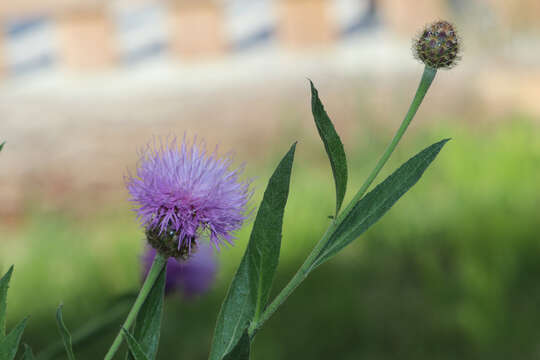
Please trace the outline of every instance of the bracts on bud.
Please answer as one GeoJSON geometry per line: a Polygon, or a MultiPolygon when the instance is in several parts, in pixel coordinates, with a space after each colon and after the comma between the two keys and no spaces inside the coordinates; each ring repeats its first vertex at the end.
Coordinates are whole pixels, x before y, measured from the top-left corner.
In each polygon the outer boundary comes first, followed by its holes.
{"type": "Polygon", "coordinates": [[[145,232],[148,243],[156,250],[167,258],[174,258],[183,260],[187,260],[191,255],[197,251],[197,238],[192,237],[181,239],[179,233],[171,228],[161,232],[159,228],[153,227],[155,228],[147,228],[145,232]]]}
{"type": "Polygon", "coordinates": [[[437,21],[425,27],[419,35],[414,40],[413,49],[415,57],[424,63],[425,65],[434,69],[448,69],[453,67],[460,58],[460,49],[461,47],[460,40],[452,24],[446,21],[437,21]]]}

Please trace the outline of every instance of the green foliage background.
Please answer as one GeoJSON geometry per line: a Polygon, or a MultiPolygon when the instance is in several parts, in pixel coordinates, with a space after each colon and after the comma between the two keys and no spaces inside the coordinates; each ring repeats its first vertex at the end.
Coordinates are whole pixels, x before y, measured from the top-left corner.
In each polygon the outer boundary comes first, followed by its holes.
{"type": "MultiPolygon", "coordinates": [[[[478,128],[445,120],[445,127],[408,133],[378,181],[422,148],[444,137],[453,138],[417,185],[376,225],[345,251],[313,273],[257,335],[253,355],[255,360],[304,358],[315,359],[534,359],[540,354],[540,196],[540,142],[538,138],[538,123],[533,119],[515,116],[495,126],[478,128]]],[[[112,304],[122,294],[132,291],[138,286],[140,274],[138,258],[142,245],[142,234],[126,203],[89,216],[31,211],[22,230],[1,227],[0,270],[4,273],[12,262],[16,266],[9,295],[8,328],[27,314],[32,315],[22,341],[32,344],[35,354],[50,342],[59,340],[54,317],[56,306],[64,301],[64,321],[72,331],[112,304]]],[[[273,289],[274,293],[287,282],[325,229],[335,206],[331,172],[320,143],[299,140],[289,200],[285,213],[281,261],[273,289]]],[[[219,306],[248,239],[251,224],[241,231],[235,248],[220,253],[221,269],[215,289],[203,298],[189,301],[174,296],[166,301],[159,359],[206,359],[219,306]]],[[[350,197],[368,173],[389,139],[381,135],[347,149],[350,169],[350,197]]],[[[256,176],[257,189],[254,204],[259,202],[268,177],[287,144],[275,146],[275,156],[248,162],[248,175],[256,176]]],[[[102,356],[116,332],[117,326],[83,348],[74,347],[79,359],[94,359],[102,356]]]]}

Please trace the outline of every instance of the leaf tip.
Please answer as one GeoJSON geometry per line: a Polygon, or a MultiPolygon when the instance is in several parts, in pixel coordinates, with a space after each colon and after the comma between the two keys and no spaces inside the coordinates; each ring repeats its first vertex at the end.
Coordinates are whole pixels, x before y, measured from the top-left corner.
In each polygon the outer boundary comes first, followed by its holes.
{"type": "Polygon", "coordinates": [[[437,145],[437,147],[439,148],[439,152],[446,144],[446,143],[450,141],[452,139],[450,138],[446,138],[442,140],[435,144],[433,145],[437,145]]]}
{"type": "Polygon", "coordinates": [[[294,155],[298,141],[295,141],[291,146],[289,152],[290,155],[294,155]]]}
{"type": "Polygon", "coordinates": [[[9,279],[11,276],[14,270],[14,265],[11,265],[8,270],[4,276],[5,277],[7,277],[9,279]]]}
{"type": "Polygon", "coordinates": [[[318,96],[318,92],[311,79],[308,79],[308,80],[310,84],[310,88],[312,96],[312,98],[317,98],[318,96]]]}
{"type": "Polygon", "coordinates": [[[57,308],[56,313],[57,324],[58,323],[63,323],[63,307],[64,305],[62,301],[57,308]]]}
{"type": "Polygon", "coordinates": [[[14,270],[14,265],[11,265],[7,272],[0,278],[0,283],[5,284],[5,286],[9,286],[10,281],[14,270]]]}

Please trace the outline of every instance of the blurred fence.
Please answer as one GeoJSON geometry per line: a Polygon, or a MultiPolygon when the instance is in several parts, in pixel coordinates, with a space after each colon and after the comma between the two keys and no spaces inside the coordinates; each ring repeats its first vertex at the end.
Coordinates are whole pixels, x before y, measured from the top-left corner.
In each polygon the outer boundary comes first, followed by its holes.
{"type": "Polygon", "coordinates": [[[536,0],[191,0],[40,0],[0,1],[0,86],[0,141],[7,141],[9,151],[3,151],[0,178],[0,214],[22,214],[35,197],[42,197],[55,207],[72,206],[71,197],[87,194],[90,201],[107,201],[122,186],[123,166],[134,161],[136,145],[148,141],[149,134],[183,133],[187,128],[193,133],[203,133],[208,141],[238,147],[241,143],[253,153],[280,138],[283,127],[290,131],[302,131],[289,124],[306,122],[312,130],[307,104],[290,98],[306,99],[304,75],[322,83],[326,78],[325,97],[329,104],[361,104],[354,107],[333,105],[332,114],[339,119],[344,138],[352,134],[358,117],[377,119],[378,125],[401,114],[390,114],[394,104],[405,106],[388,94],[400,93],[396,88],[406,83],[408,69],[417,72],[419,66],[409,54],[410,38],[422,24],[437,18],[448,18],[456,22],[464,38],[466,51],[463,62],[445,79],[444,92],[435,90],[423,111],[451,115],[477,123],[509,118],[504,114],[523,113],[540,120],[540,40],[538,22],[540,1],[536,0]],[[476,53],[481,38],[483,46],[496,45],[476,53]],[[54,155],[44,162],[43,149],[54,155]],[[204,61],[217,62],[206,66],[191,65],[204,61]],[[509,38],[500,35],[507,31],[509,38]],[[390,72],[393,78],[383,77],[390,72]]]}
{"type": "Polygon", "coordinates": [[[484,20],[495,17],[497,21],[512,24],[516,18],[525,19],[536,9],[540,13],[540,2],[528,0],[511,1],[491,0],[417,0],[413,1],[391,0],[179,0],[164,1],[151,0],[103,2],[95,1],[86,3],[82,0],[77,2],[54,0],[35,2],[28,0],[20,2],[6,2],[0,6],[1,33],[0,38],[0,74],[14,75],[52,68],[67,68],[91,70],[123,66],[165,56],[181,61],[205,58],[212,59],[228,53],[239,53],[266,46],[300,49],[336,43],[354,35],[380,27],[396,32],[405,32],[408,37],[422,24],[436,18],[447,17],[454,18],[470,13],[473,6],[484,20]]]}

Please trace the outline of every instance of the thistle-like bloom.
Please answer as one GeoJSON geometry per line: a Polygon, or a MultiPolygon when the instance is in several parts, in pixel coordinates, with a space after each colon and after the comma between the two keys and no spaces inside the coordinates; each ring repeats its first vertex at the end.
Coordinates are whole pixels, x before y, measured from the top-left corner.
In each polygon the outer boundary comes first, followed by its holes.
{"type": "Polygon", "coordinates": [[[199,143],[195,140],[189,145],[184,137],[180,147],[175,140],[150,144],[142,153],[135,176],[129,175],[126,180],[126,186],[131,196],[130,200],[137,204],[136,211],[139,219],[145,228],[148,242],[165,256],[187,259],[196,248],[201,235],[208,236],[212,244],[217,248],[226,243],[233,244],[233,233],[241,227],[246,218],[246,206],[252,194],[249,181],[239,181],[240,169],[231,170],[232,159],[228,156],[220,159],[215,151],[208,154],[203,143],[199,143]]]}
{"type": "MultiPolygon", "coordinates": [[[[178,260],[170,257],[167,264],[165,294],[167,295],[177,291],[181,292],[187,299],[198,295],[202,295],[210,289],[215,279],[217,267],[217,262],[213,252],[210,246],[206,244],[202,244],[192,257],[186,260],[178,260]]],[[[156,253],[155,249],[148,247],[142,259],[143,271],[143,279],[147,275],[152,265],[156,253]]]]}
{"type": "Polygon", "coordinates": [[[452,24],[446,21],[437,21],[425,27],[424,29],[414,41],[413,46],[414,56],[426,65],[434,69],[445,68],[451,68],[459,61],[460,43],[459,38],[452,24]]]}

